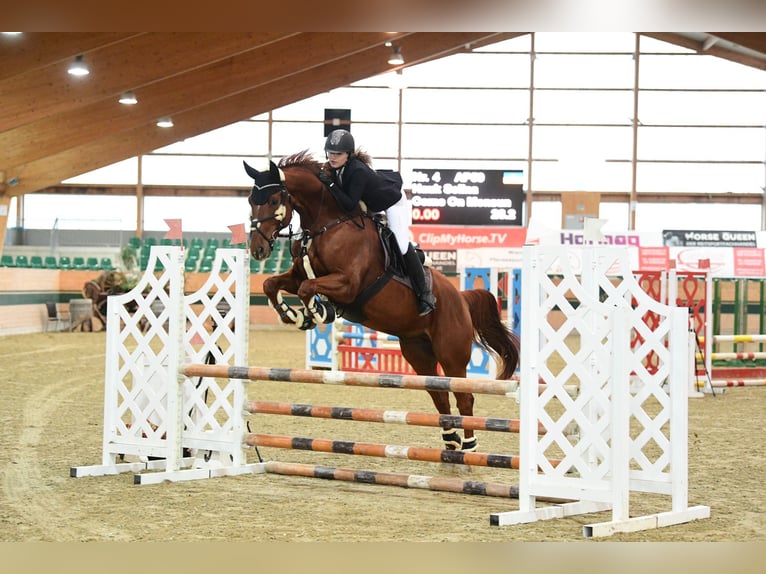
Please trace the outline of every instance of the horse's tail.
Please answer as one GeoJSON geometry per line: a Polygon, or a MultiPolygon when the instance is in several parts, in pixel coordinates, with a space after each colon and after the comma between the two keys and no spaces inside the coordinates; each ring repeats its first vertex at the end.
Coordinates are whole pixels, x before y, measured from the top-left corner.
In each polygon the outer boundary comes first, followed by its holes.
{"type": "Polygon", "coordinates": [[[510,379],[518,366],[519,358],[519,342],[516,336],[501,319],[497,300],[491,292],[485,289],[461,290],[461,294],[468,305],[476,340],[488,350],[494,351],[501,363],[497,378],[502,379],[510,379]]]}

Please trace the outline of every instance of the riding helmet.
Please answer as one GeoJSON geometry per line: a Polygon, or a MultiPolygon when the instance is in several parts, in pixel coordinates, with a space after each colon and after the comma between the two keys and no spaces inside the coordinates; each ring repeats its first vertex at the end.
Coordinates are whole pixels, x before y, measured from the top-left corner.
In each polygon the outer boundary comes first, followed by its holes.
{"type": "Polygon", "coordinates": [[[330,133],[326,140],[325,147],[325,151],[339,153],[346,152],[350,154],[354,153],[355,149],[355,142],[351,133],[343,129],[337,129],[330,133]]]}

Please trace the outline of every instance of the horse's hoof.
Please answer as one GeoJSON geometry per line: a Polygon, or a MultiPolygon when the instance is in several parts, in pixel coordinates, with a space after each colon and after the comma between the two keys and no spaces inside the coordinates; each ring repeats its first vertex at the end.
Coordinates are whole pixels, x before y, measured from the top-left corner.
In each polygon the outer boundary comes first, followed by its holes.
{"type": "Polygon", "coordinates": [[[304,315],[302,324],[299,327],[300,330],[304,330],[304,331],[312,329],[316,326],[316,324],[310,316],[306,315],[304,315]]]}

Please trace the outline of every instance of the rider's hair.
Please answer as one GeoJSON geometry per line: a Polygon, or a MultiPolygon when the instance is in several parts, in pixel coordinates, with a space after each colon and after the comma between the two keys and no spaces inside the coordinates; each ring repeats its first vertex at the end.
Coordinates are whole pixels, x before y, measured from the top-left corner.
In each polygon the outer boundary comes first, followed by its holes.
{"type": "Polygon", "coordinates": [[[354,152],[353,157],[355,157],[370,167],[372,167],[372,158],[368,153],[358,149],[354,152]]]}

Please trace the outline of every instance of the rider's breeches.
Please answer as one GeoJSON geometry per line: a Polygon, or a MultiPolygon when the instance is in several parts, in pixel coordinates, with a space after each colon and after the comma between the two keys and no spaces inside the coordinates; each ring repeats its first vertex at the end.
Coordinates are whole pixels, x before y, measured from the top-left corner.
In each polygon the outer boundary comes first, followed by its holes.
{"type": "Polygon", "coordinates": [[[402,254],[407,252],[410,242],[410,234],[409,230],[410,216],[410,205],[403,193],[401,199],[395,204],[386,210],[386,214],[389,228],[392,230],[395,236],[400,250],[402,254]]]}

